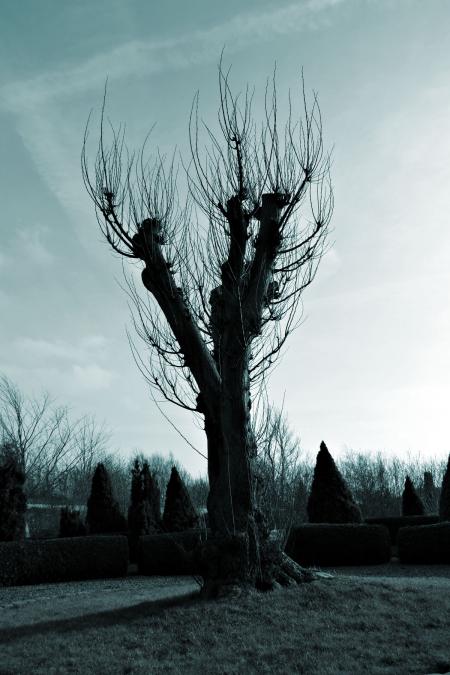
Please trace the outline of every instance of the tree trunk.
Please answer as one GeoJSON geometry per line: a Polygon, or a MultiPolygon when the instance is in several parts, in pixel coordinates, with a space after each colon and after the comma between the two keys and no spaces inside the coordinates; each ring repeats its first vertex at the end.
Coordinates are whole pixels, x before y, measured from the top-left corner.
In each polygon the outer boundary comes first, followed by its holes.
{"type": "Polygon", "coordinates": [[[205,414],[205,428],[208,444],[208,467],[210,490],[208,498],[208,513],[212,536],[204,551],[205,589],[208,594],[214,594],[221,589],[232,586],[256,586],[260,564],[260,545],[263,535],[262,530],[258,527],[253,465],[256,449],[249,417],[250,403],[248,381],[248,350],[243,346],[238,334],[231,330],[222,332],[221,352],[222,378],[220,400],[211,402],[205,414]]]}
{"type": "Polygon", "coordinates": [[[220,376],[220,395],[213,400],[211,396],[202,397],[199,408],[204,415],[208,447],[208,468],[210,489],[207,505],[212,537],[201,547],[200,561],[205,583],[204,590],[207,595],[223,594],[232,589],[252,588],[271,589],[277,583],[286,584],[312,578],[310,574],[288,559],[277,545],[269,541],[269,532],[257,503],[255,463],[257,450],[250,419],[251,406],[249,368],[252,338],[260,331],[261,311],[270,278],[270,267],[278,244],[279,200],[277,195],[268,195],[263,199],[261,240],[265,253],[258,260],[258,269],[249,274],[249,281],[235,282],[244,279],[244,252],[247,229],[240,202],[234,198],[228,202],[228,207],[231,242],[228,260],[222,265],[222,284],[211,293],[211,325],[214,348],[213,356],[220,376]],[[251,299],[243,305],[243,296],[251,299]]]}

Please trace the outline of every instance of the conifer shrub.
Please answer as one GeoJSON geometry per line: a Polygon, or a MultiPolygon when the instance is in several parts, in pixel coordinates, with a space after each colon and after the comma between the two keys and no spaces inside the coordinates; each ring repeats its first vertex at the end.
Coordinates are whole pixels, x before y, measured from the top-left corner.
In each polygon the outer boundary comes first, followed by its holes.
{"type": "Polygon", "coordinates": [[[436,515],[424,515],[422,516],[391,516],[367,518],[365,522],[372,525],[383,525],[388,529],[392,545],[396,545],[398,536],[399,530],[404,527],[426,525],[431,525],[439,522],[439,517],[436,515]]]}
{"type": "Polygon", "coordinates": [[[311,490],[307,504],[308,519],[310,523],[360,523],[362,519],[361,512],[325,444],[322,440],[315,467],[311,490]]]}
{"type": "Polygon", "coordinates": [[[137,552],[137,545],[139,537],[148,533],[148,522],[147,515],[143,499],[143,492],[141,467],[138,459],[135,459],[131,474],[131,492],[130,505],[128,511],[128,536],[130,551],[130,560],[135,563],[137,552]]]}
{"type": "Polygon", "coordinates": [[[0,541],[16,541],[25,538],[25,516],[27,504],[23,488],[25,480],[25,476],[18,463],[14,447],[8,444],[4,444],[0,450],[0,541]]]}
{"type": "Polygon", "coordinates": [[[144,461],[142,469],[143,495],[143,499],[148,503],[148,507],[150,526],[150,532],[157,532],[161,531],[161,518],[160,505],[161,497],[159,485],[156,479],[151,472],[148,462],[144,461]]]}
{"type": "Polygon", "coordinates": [[[418,516],[425,515],[425,509],[421,499],[417,493],[409,476],[406,476],[403,493],[402,494],[402,516],[418,516]]]}
{"type": "Polygon", "coordinates": [[[437,489],[434,483],[433,476],[430,471],[424,471],[423,490],[423,502],[425,510],[427,514],[435,514],[437,511],[437,489]]]}
{"type": "Polygon", "coordinates": [[[128,513],[128,527],[130,550],[130,558],[133,563],[137,558],[137,549],[139,537],[151,533],[159,532],[161,528],[159,508],[160,498],[160,494],[158,486],[151,473],[147,462],[144,462],[142,469],[138,458],[134,463],[132,471],[131,490],[131,501],[128,513]]]}
{"type": "Polygon", "coordinates": [[[199,519],[191,500],[189,493],[176,468],[174,466],[167,486],[162,524],[162,528],[164,532],[178,532],[197,528],[199,524],[199,519]]]}
{"type": "Polygon", "coordinates": [[[430,564],[450,564],[450,522],[442,522],[436,524],[411,527],[405,527],[400,530],[398,536],[398,551],[400,562],[405,563],[430,564]]]}
{"type": "Polygon", "coordinates": [[[185,575],[200,574],[194,553],[205,534],[203,530],[189,530],[184,532],[164,533],[140,537],[138,549],[138,573],[144,575],[185,575]]]}
{"type": "Polygon", "coordinates": [[[103,463],[99,463],[95,470],[92,481],[91,493],[87,503],[87,508],[86,523],[89,534],[99,534],[122,533],[127,531],[127,525],[126,520],[120,511],[118,503],[114,498],[110,478],[106,468],[103,463]]]}
{"type": "Polygon", "coordinates": [[[286,546],[286,553],[298,563],[305,566],[373,565],[389,562],[391,555],[391,545],[388,531],[384,526],[378,525],[356,524],[304,524],[291,529],[286,546]]]}
{"type": "Polygon", "coordinates": [[[85,536],[87,533],[86,527],[82,520],[79,510],[67,507],[63,507],[60,511],[59,537],[74,537],[85,536]]]}
{"type": "Polygon", "coordinates": [[[444,474],[439,501],[439,515],[442,520],[446,521],[450,521],[450,454],[449,456],[447,466],[444,474]]]}
{"type": "Polygon", "coordinates": [[[103,536],[82,537],[0,543],[0,586],[31,584],[126,576],[128,567],[128,548],[127,537],[118,535],[103,536]]]}

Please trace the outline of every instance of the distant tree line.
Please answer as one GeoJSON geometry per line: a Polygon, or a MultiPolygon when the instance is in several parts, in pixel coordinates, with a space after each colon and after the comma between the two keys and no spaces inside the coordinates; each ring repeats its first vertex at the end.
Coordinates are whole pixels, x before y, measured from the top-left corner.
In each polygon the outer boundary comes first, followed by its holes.
{"type": "MultiPolygon", "coordinates": [[[[137,453],[131,460],[107,452],[108,433],[91,418],[81,418],[71,423],[67,409],[54,406],[47,395],[27,400],[9,379],[0,377],[0,518],[5,501],[14,502],[10,525],[3,517],[3,527],[16,533],[13,538],[22,536],[21,516],[28,503],[40,500],[46,503],[68,504],[62,517],[68,530],[82,534],[89,525],[75,516],[74,507],[89,504],[95,482],[105,487],[112,530],[130,530],[143,533],[155,531],[164,527],[173,530],[174,524],[169,523],[171,516],[156,516],[164,513],[169,486],[173,483],[174,470],[188,496],[195,516],[206,513],[208,486],[207,476],[194,478],[170,455],[137,453]]],[[[353,522],[364,518],[450,512],[450,472],[444,461],[411,458],[407,460],[378,453],[347,452],[336,464],[325,445],[321,446],[316,463],[302,451],[299,440],[291,430],[283,410],[267,406],[255,431],[258,446],[257,479],[258,502],[266,516],[270,529],[287,532],[291,526],[309,520],[324,520],[320,510],[327,509],[327,495],[337,491],[342,508],[353,515],[347,517],[353,522]],[[441,496],[441,485],[447,486],[441,496]]],[[[340,516],[334,504],[335,516],[345,522],[347,516],[340,516]]]]}

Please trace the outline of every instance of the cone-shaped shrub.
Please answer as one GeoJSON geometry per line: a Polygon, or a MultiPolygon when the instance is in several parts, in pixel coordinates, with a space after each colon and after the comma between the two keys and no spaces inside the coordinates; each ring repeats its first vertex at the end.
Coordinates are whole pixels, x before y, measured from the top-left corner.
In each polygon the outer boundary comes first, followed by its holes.
{"type": "Polygon", "coordinates": [[[404,488],[402,496],[402,516],[408,516],[425,515],[425,510],[422,501],[417,493],[409,476],[406,476],[404,488]]]}
{"type": "Polygon", "coordinates": [[[428,514],[435,514],[437,505],[437,491],[433,479],[433,474],[429,471],[424,471],[423,492],[423,502],[425,509],[428,514]]]}
{"type": "Polygon", "coordinates": [[[132,470],[131,483],[131,494],[130,505],[128,511],[128,529],[129,537],[130,559],[134,563],[137,559],[137,549],[139,537],[149,533],[149,525],[147,509],[145,507],[143,488],[143,480],[141,467],[138,459],[135,459],[132,470]]]}
{"type": "Polygon", "coordinates": [[[361,512],[327,448],[322,441],[317,458],[311,490],[307,505],[307,510],[309,522],[314,523],[358,523],[362,521],[361,512]]]}
{"type": "Polygon", "coordinates": [[[167,487],[162,525],[165,532],[177,532],[198,527],[198,518],[186,487],[175,467],[173,467],[167,487]]]}
{"type": "Polygon", "coordinates": [[[443,479],[440,496],[439,503],[439,515],[441,519],[446,521],[450,521],[450,454],[449,456],[447,466],[443,479]]]}
{"type": "Polygon", "coordinates": [[[126,521],[124,517],[121,513],[117,502],[113,496],[111,483],[109,475],[103,463],[99,463],[96,467],[92,481],[91,493],[87,505],[87,510],[86,523],[88,528],[89,534],[103,534],[116,532],[122,532],[126,530],[126,521]]]}
{"type": "Polygon", "coordinates": [[[68,537],[73,537],[84,536],[87,534],[86,527],[82,521],[80,511],[75,509],[71,509],[67,507],[62,507],[60,513],[60,518],[59,537],[63,538],[68,537]]]}
{"type": "Polygon", "coordinates": [[[25,523],[26,499],[23,489],[25,478],[24,474],[20,468],[13,447],[5,444],[1,449],[0,482],[0,541],[14,541],[23,539],[25,535],[25,523]]]}
{"type": "Polygon", "coordinates": [[[134,562],[137,558],[137,550],[139,537],[160,531],[160,516],[159,509],[160,495],[158,487],[150,472],[147,461],[141,468],[138,458],[136,459],[132,470],[131,493],[131,501],[128,513],[128,524],[130,551],[130,559],[134,562]]]}
{"type": "Polygon", "coordinates": [[[150,532],[156,532],[160,531],[161,527],[160,500],[161,499],[160,490],[157,482],[153,475],[151,474],[148,462],[144,461],[142,469],[142,479],[143,499],[148,505],[148,509],[150,525],[150,532]]]}
{"type": "Polygon", "coordinates": [[[131,473],[132,473],[131,480],[131,491],[130,508],[137,505],[142,501],[143,497],[143,491],[141,469],[140,464],[138,459],[135,459],[131,473]]]}
{"type": "Polygon", "coordinates": [[[132,470],[131,493],[131,501],[128,513],[128,525],[130,534],[138,536],[155,532],[160,531],[161,520],[160,513],[160,492],[157,483],[151,474],[147,461],[141,467],[138,459],[136,459],[132,470]]]}

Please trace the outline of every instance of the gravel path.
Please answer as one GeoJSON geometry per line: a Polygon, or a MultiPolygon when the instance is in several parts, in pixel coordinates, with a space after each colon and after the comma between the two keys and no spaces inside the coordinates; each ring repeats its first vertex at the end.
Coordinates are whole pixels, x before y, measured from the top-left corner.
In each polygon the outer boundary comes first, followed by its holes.
{"type": "Polygon", "coordinates": [[[365,566],[344,566],[335,568],[325,567],[320,569],[334,573],[341,576],[358,576],[382,578],[396,578],[400,577],[405,578],[419,578],[423,579],[430,578],[437,578],[450,580],[450,565],[408,565],[400,563],[397,558],[393,558],[389,563],[379,565],[365,566]]]}
{"type": "Polygon", "coordinates": [[[112,611],[151,601],[184,596],[198,590],[199,586],[192,577],[166,577],[162,576],[148,577],[135,575],[119,579],[94,580],[69,583],[44,584],[33,586],[20,586],[0,588],[0,630],[51,621],[74,618],[87,614],[112,611]]]}
{"type": "Polygon", "coordinates": [[[353,578],[358,577],[364,578],[366,582],[382,582],[396,586],[414,585],[427,586],[437,586],[450,590],[450,565],[408,565],[402,564],[395,558],[390,562],[382,565],[364,566],[346,566],[335,568],[326,567],[322,569],[338,576],[353,578]]]}

